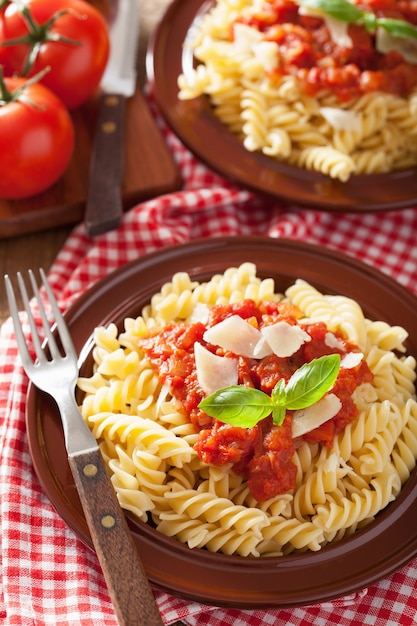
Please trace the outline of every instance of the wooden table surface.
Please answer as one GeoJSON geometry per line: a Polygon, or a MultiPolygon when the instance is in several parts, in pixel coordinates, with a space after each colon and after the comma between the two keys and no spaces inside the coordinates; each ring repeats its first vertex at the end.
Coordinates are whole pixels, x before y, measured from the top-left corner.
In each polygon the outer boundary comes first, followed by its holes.
{"type": "MultiPolygon", "coordinates": [[[[3,238],[0,231],[0,324],[8,317],[8,309],[5,296],[3,275],[7,273],[13,275],[18,271],[25,271],[31,267],[36,269],[41,267],[47,271],[72,230],[73,226],[62,226],[49,230],[18,236],[3,238]]],[[[171,0],[138,0],[140,4],[140,15],[141,25],[139,44],[138,61],[139,81],[142,86],[145,79],[145,60],[146,50],[150,34],[171,0]]]]}

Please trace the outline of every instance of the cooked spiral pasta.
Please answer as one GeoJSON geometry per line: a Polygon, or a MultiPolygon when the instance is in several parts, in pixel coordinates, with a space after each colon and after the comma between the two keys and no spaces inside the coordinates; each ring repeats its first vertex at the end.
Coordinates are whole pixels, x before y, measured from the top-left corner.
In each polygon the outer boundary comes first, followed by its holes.
{"type": "Polygon", "coordinates": [[[147,521],[147,512],[155,508],[154,500],[147,495],[136,475],[136,468],[131,458],[121,447],[116,445],[115,450],[117,457],[109,459],[108,464],[109,468],[112,473],[111,479],[121,507],[131,512],[143,521],[147,521]]]}
{"type": "Polygon", "coordinates": [[[300,81],[293,73],[283,71],[283,53],[277,44],[267,38],[261,38],[256,27],[248,28],[240,38],[236,33],[236,20],[243,19],[249,23],[253,15],[257,19],[265,13],[272,19],[264,5],[254,0],[217,0],[215,4],[201,17],[185,43],[185,47],[192,50],[197,63],[195,67],[190,63],[178,78],[179,98],[185,100],[207,94],[213,108],[214,115],[242,140],[243,146],[250,151],[259,151],[272,158],[314,171],[346,183],[352,175],[380,173],[415,166],[417,162],[417,151],[414,140],[408,140],[417,134],[417,91],[415,87],[406,97],[378,91],[350,97],[347,102],[339,100],[330,89],[324,89],[312,97],[303,92],[300,81]],[[336,119],[341,111],[350,120],[340,127],[336,119]]]}
{"type": "Polygon", "coordinates": [[[347,181],[355,170],[354,162],[350,156],[337,150],[331,146],[318,146],[306,147],[299,150],[295,150],[290,156],[290,163],[311,170],[320,172],[329,176],[334,179],[340,179],[343,183],[347,181]]]}
{"type": "Polygon", "coordinates": [[[365,442],[363,446],[356,454],[361,464],[359,469],[362,476],[375,475],[381,473],[390,460],[394,446],[400,435],[408,419],[408,413],[407,406],[400,410],[394,403],[389,403],[389,414],[386,427],[376,434],[374,438],[370,441],[365,442]]]}
{"type": "Polygon", "coordinates": [[[408,479],[415,465],[415,460],[417,457],[417,405],[410,400],[407,404],[407,408],[409,411],[409,417],[396,442],[392,454],[392,461],[400,477],[402,485],[408,479]]]}
{"type": "Polygon", "coordinates": [[[266,141],[267,130],[265,121],[266,113],[266,102],[264,96],[260,93],[255,91],[243,90],[242,94],[241,105],[242,110],[241,113],[242,120],[244,121],[242,130],[245,137],[243,143],[246,149],[250,151],[260,150],[266,141]]]}
{"type": "Polygon", "coordinates": [[[308,550],[317,551],[330,542],[339,541],[371,523],[378,512],[394,500],[416,465],[417,441],[416,360],[406,352],[407,331],[401,327],[367,319],[357,303],[343,296],[323,294],[304,280],[298,280],[282,293],[277,292],[272,278],[259,278],[255,265],[248,262],[215,275],[206,282],[201,283],[182,272],[177,274],[156,293],[137,318],[127,318],[121,331],[113,324],[95,330],[94,370],[89,378],[80,378],[78,386],[84,393],[80,408],[82,415],[98,441],[121,506],[142,521],[152,521],[160,533],[176,538],[190,547],[222,552],[229,555],[260,557],[284,556],[308,550]],[[338,333],[359,347],[374,379],[358,387],[353,395],[359,415],[336,436],[331,447],[304,441],[296,448],[292,459],[296,472],[294,489],[260,502],[255,499],[245,478],[233,471],[232,463],[217,466],[203,462],[195,451],[198,429],[171,394],[167,384],[162,384],[138,342],[157,329],[174,324],[201,320],[215,304],[239,302],[248,298],[260,302],[287,302],[300,308],[302,320],[326,322],[328,333],[338,333]]]}
{"type": "Polygon", "coordinates": [[[208,523],[198,519],[189,518],[186,514],[179,514],[173,512],[161,514],[157,526],[158,531],[168,536],[174,536],[191,548],[205,548],[213,552],[221,552],[228,555],[251,556],[259,556],[259,552],[257,548],[260,540],[258,534],[249,529],[246,533],[242,534],[237,532],[235,528],[224,528],[212,523],[208,523]]]}
{"type": "Polygon", "coordinates": [[[261,536],[261,529],[269,523],[267,515],[260,509],[247,507],[231,503],[229,499],[219,497],[215,494],[207,492],[201,492],[194,490],[175,489],[175,486],[166,496],[170,503],[173,510],[177,513],[187,513],[192,519],[199,518],[209,523],[217,523],[220,527],[228,529],[233,528],[240,534],[243,534],[249,530],[261,536]]]}
{"type": "Polygon", "coordinates": [[[301,521],[296,518],[287,519],[279,516],[275,518],[271,518],[271,524],[263,530],[264,540],[273,541],[276,545],[275,551],[282,549],[283,554],[287,554],[297,549],[303,551],[307,550],[316,551],[320,550],[324,540],[323,530],[311,521],[301,521]]]}
{"type": "Polygon", "coordinates": [[[156,422],[138,415],[134,416],[112,413],[99,413],[85,418],[97,440],[104,437],[114,441],[118,441],[129,450],[143,449],[157,455],[162,459],[167,460],[176,467],[182,467],[183,463],[188,463],[195,454],[193,450],[187,442],[156,422]]]}
{"type": "Polygon", "coordinates": [[[364,489],[359,493],[352,493],[350,498],[345,497],[339,502],[330,502],[327,504],[317,506],[317,513],[313,520],[315,525],[320,528],[333,531],[349,527],[353,524],[373,517],[398,495],[401,486],[399,476],[392,463],[390,463],[379,476],[370,481],[370,488],[364,489]]]}
{"type": "Polygon", "coordinates": [[[371,441],[375,438],[376,434],[382,432],[387,426],[390,415],[391,403],[387,400],[380,403],[373,402],[369,408],[362,411],[356,419],[345,427],[344,431],[340,433],[335,442],[334,446],[337,450],[339,455],[343,460],[348,461],[352,454],[360,450],[365,443],[371,441]]]}
{"type": "Polygon", "coordinates": [[[329,456],[327,450],[323,450],[321,454],[310,468],[305,472],[302,483],[294,496],[294,512],[297,519],[303,520],[314,514],[316,509],[316,505],[325,503],[327,498],[327,494],[333,492],[338,489],[338,480],[348,474],[350,470],[349,466],[332,451],[329,456]]]}

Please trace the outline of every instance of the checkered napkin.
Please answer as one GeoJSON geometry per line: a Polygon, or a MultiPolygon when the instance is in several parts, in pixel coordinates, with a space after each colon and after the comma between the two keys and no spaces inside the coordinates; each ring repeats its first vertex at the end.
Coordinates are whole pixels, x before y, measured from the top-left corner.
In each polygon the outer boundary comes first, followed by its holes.
{"type": "MultiPolygon", "coordinates": [[[[143,203],[127,213],[119,229],[93,240],[87,237],[83,225],[76,226],[48,274],[63,311],[98,280],[125,263],[168,245],[183,243],[199,237],[260,234],[309,242],[335,249],[362,260],[390,275],[417,294],[417,208],[394,212],[344,215],[289,207],[277,201],[260,199],[248,191],[237,189],[197,161],[159,120],[162,131],[179,164],[185,181],[183,190],[143,203]]],[[[117,626],[116,620],[96,555],[84,546],[58,515],[42,491],[33,471],[24,424],[25,398],[28,382],[21,368],[10,319],[1,328],[0,351],[0,517],[1,556],[0,623],[6,626],[117,626]]],[[[417,623],[417,561],[413,561],[391,576],[357,594],[330,602],[301,608],[261,611],[223,609],[187,601],[155,589],[155,593],[165,624],[174,624],[178,619],[190,626],[328,625],[350,626],[396,624],[411,625],[417,623]]]]}

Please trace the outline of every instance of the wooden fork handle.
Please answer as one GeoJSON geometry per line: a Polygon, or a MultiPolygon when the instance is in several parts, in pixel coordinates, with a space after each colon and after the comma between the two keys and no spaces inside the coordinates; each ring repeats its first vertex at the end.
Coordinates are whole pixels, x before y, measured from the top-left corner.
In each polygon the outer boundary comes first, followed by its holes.
{"type": "Polygon", "coordinates": [[[69,462],[80,497],[86,519],[97,555],[103,571],[120,626],[162,626],[163,622],[157,607],[152,591],[125,518],[112,485],[99,450],[94,449],[83,452],[69,455],[69,462]]]}

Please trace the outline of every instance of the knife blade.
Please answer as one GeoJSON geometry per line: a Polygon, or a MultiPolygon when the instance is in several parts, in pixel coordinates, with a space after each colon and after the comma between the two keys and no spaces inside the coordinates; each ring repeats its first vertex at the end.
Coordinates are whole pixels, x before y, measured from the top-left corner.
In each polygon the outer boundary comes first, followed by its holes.
{"type": "Polygon", "coordinates": [[[116,0],[112,3],[109,24],[110,52],[107,65],[100,86],[101,92],[99,96],[97,125],[94,138],[91,162],[85,219],[87,234],[92,237],[116,228],[120,223],[123,215],[122,184],[124,168],[124,128],[126,100],[134,95],[136,87],[136,65],[139,36],[139,0],[116,0]]]}

